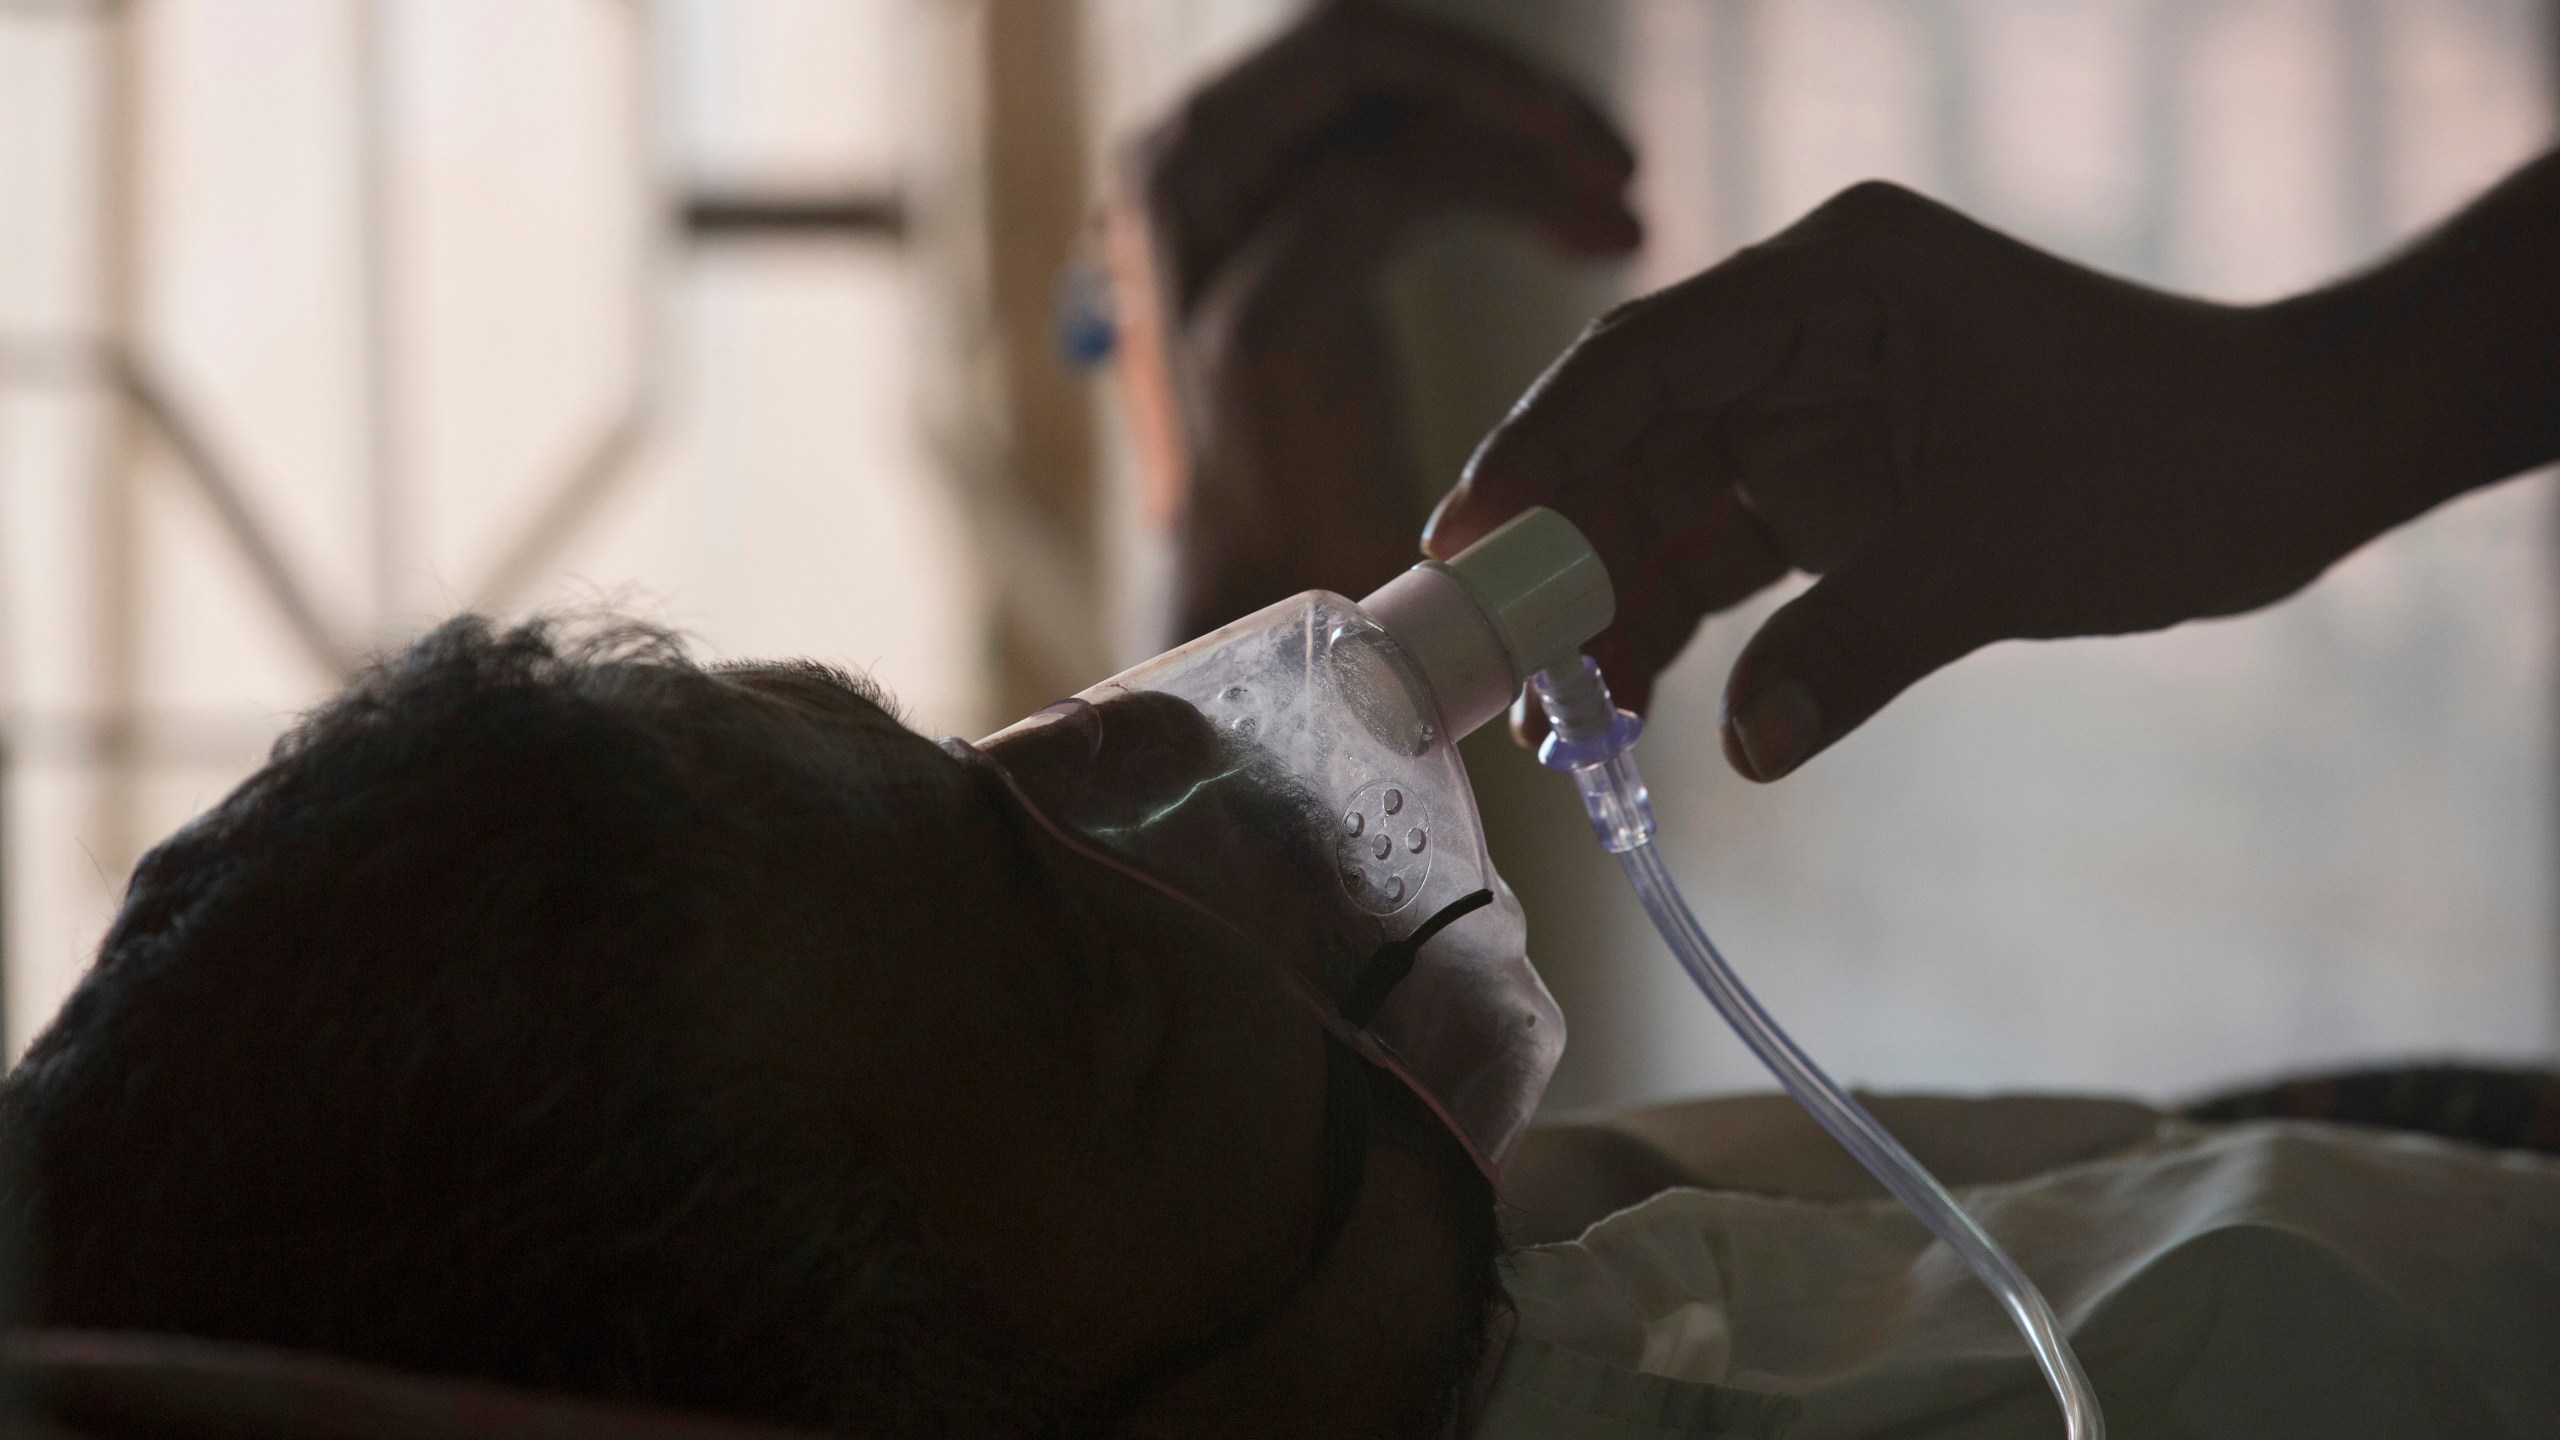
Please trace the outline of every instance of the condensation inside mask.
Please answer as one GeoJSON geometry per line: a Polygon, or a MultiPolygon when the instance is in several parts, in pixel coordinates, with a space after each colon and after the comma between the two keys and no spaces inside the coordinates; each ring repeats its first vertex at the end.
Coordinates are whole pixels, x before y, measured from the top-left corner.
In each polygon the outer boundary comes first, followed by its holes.
{"type": "Polygon", "coordinates": [[[1043,824],[1221,920],[1285,969],[1320,1020],[1415,1088],[1492,1175],[1535,1109],[1565,1040],[1561,1014],[1525,955],[1525,916],[1490,862],[1467,773],[1419,675],[1384,631],[1346,598],[1314,591],[1277,604],[1125,672],[981,742],[1043,824]]]}

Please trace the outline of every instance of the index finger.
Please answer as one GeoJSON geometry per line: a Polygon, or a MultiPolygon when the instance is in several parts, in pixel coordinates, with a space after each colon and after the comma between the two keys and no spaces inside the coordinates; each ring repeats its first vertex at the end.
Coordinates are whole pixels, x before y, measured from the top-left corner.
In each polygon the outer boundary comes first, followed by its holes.
{"type": "Polygon", "coordinates": [[[1877,307],[1857,294],[1827,294],[1817,255],[1803,250],[1748,251],[1649,297],[1625,305],[1594,324],[1535,382],[1477,449],[1458,484],[1436,509],[1423,538],[1424,553],[1445,560],[1531,505],[1558,503],[1569,516],[1630,485],[1690,483],[1683,475],[1647,476],[1637,462],[1649,440],[1667,430],[1696,430],[1786,373],[1810,331],[1831,329],[1843,321],[1871,332],[1877,307]]]}

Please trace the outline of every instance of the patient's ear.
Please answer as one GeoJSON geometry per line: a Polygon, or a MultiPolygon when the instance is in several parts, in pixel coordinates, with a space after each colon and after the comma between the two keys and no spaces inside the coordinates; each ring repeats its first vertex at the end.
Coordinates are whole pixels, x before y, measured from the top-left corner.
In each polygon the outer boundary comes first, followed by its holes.
{"type": "Polygon", "coordinates": [[[1697,1180],[1657,1147],[1623,1131],[1600,1125],[1560,1124],[1534,1127],[1524,1133],[1505,1165],[1503,1185],[1505,1237],[1514,1245],[1544,1244],[1576,1239],[1593,1223],[1668,1189],[1697,1184],[1697,1180]]]}

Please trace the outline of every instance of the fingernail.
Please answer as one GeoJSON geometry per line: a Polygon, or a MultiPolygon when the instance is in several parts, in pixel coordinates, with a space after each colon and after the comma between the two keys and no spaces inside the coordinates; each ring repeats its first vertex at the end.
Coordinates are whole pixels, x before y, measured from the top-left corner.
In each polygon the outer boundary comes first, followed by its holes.
{"type": "Polygon", "coordinates": [[[1435,506],[1426,523],[1420,541],[1420,550],[1429,558],[1446,560],[1450,553],[1444,544],[1443,525],[1464,490],[1462,486],[1445,494],[1435,506]]]}
{"type": "Polygon", "coordinates": [[[1819,709],[1810,693],[1798,681],[1784,680],[1763,687],[1727,719],[1725,727],[1733,748],[1738,748],[1752,778],[1766,782],[1783,776],[1802,763],[1820,741],[1822,731],[1819,709]]]}
{"type": "Polygon", "coordinates": [[[1515,742],[1523,748],[1535,749],[1545,737],[1548,727],[1546,718],[1541,708],[1532,702],[1530,690],[1524,685],[1512,702],[1508,716],[1508,724],[1515,742]]]}

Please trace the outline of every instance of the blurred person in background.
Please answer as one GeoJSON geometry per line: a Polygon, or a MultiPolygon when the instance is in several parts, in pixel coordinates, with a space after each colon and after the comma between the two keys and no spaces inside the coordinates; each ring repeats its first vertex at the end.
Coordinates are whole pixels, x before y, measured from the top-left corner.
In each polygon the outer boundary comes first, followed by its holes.
{"type": "Polygon", "coordinates": [[[1388,262],[1421,228],[1464,212],[1526,224],[1566,258],[1619,257],[1635,249],[1642,231],[1625,198],[1635,156],[1592,106],[1470,36],[1378,4],[1331,5],[1186,103],[1137,145],[1107,213],[1116,295],[1125,318],[1122,382],[1152,489],[1181,496],[1165,644],[1177,643],[1313,585],[1361,596],[1410,565],[1428,498],[1414,453],[1384,283],[1388,262]]]}
{"type": "MultiPolygon", "coordinates": [[[[1714,1101],[1536,1137],[1513,1160],[1503,1203],[1429,1112],[1383,1072],[1357,1072],[1352,1125],[1320,1030],[1178,905],[1055,844],[990,769],[925,742],[859,681],[806,663],[702,669],[647,630],[499,629],[465,618],[378,667],[302,724],[259,775],[144,861],[94,970],[0,1095],[37,1322],[277,1345],[339,1359],[860,1435],[1595,1436],[2050,1433],[2049,1403],[1989,1302],[1783,1105],[1714,1101]],[[1503,1256],[1502,1225],[1565,1242],[1503,1256]]],[[[1131,335],[1143,431],[1187,480],[1177,637],[1312,584],[1359,593],[1407,563],[1420,509],[1379,292],[1380,269],[1412,227],[1461,209],[1526,219],[1571,255],[1633,246],[1629,149],[1580,97],[1476,38],[1369,4],[1324,7],[1201,92],[1143,144],[1119,249],[1154,322],[1131,335]]],[[[2055,1296],[2123,1434],[2529,1434],[2560,1407],[2547,1357],[2560,1341],[2560,1169],[2490,1149],[2291,1125],[2212,1130],[2125,1104],[2026,1101],[1883,1108],[2055,1296]]],[[[1844,320],[1754,276],[1786,243],[1743,257],[1734,303],[1764,307],[1777,371],[1812,373],[1763,426],[1680,425],[1678,345],[1615,369],[1610,327],[1575,352],[1489,447],[1432,543],[1549,492],[1607,545],[1629,594],[1612,679],[1642,694],[1622,654],[1780,574],[1889,545],[1905,524],[1889,384],[1845,384],[1904,352],[1868,322],[1893,293],[1850,283],[1844,320]],[[1871,518],[1833,549],[1779,550],[1786,486],[1726,468],[1731,450],[1871,518]]],[[[1084,761],[1035,734],[994,749],[1024,794],[1084,761]]],[[[2075,537],[2130,523],[2116,510],[2021,501],[2016,514],[2075,537]]],[[[2027,327],[2046,313],[1987,285],[1941,320],[2027,327]]],[[[1962,415],[1988,382],[1930,362],[1903,374],[1962,415]]],[[[2017,249],[1922,204],[1868,195],[1850,206],[1897,206],[1997,257],[2017,249]]],[[[2205,308],[2091,281],[2134,316],[2205,308]]],[[[1171,713],[1144,732],[1175,765],[1200,753],[1171,713]]],[[[1982,435],[2082,434],[2023,408],[1982,435]]],[[[2138,375],[2073,414],[2139,404],[2138,375]]],[[[1714,318],[1672,332],[1685,345],[1728,343],[1714,318]]],[[[1810,668],[1833,730],[1854,711],[1810,668]]],[[[2173,456],[2241,436],[2238,417],[2173,456]]]]}

